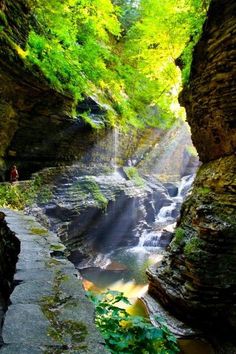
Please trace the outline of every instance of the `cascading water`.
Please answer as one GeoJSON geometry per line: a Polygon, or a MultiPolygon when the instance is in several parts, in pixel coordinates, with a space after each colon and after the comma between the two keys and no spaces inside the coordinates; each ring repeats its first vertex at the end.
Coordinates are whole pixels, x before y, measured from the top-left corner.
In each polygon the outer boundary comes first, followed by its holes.
{"type": "MultiPolygon", "coordinates": [[[[120,280],[124,283],[132,281],[136,284],[146,285],[146,277],[145,272],[147,267],[161,259],[164,250],[163,239],[165,246],[170,241],[172,233],[174,229],[176,218],[178,217],[181,205],[194,179],[194,175],[189,175],[182,178],[177,186],[175,196],[171,197],[166,189],[165,201],[169,205],[164,205],[156,211],[155,221],[151,223],[143,222],[145,228],[137,227],[135,232],[139,241],[137,246],[123,247],[116,249],[106,254],[98,254],[90,263],[84,264],[81,270],[82,276],[87,280],[104,289],[109,288],[115,283],[119,284],[120,280]]],[[[111,230],[116,227],[115,222],[118,221],[114,219],[111,230]]],[[[115,237],[112,233],[108,237],[115,237]]],[[[126,209],[123,213],[127,213],[126,209]]],[[[131,213],[129,218],[132,218],[131,213]]]]}
{"type": "Polygon", "coordinates": [[[177,195],[171,198],[171,202],[170,205],[164,206],[160,209],[157,215],[151,231],[146,230],[142,233],[140,237],[138,246],[139,250],[147,251],[149,247],[150,248],[156,247],[160,247],[160,240],[164,232],[173,232],[175,225],[176,218],[179,216],[180,208],[183,202],[184,198],[188,192],[193,182],[195,175],[189,175],[183,177],[179,183],[177,195]]]}

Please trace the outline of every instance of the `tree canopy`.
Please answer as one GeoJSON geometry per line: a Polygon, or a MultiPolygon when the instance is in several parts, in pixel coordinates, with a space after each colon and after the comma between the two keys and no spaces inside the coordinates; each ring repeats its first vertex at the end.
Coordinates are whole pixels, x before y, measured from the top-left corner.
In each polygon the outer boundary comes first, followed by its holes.
{"type": "Polygon", "coordinates": [[[140,128],[146,125],[167,127],[182,114],[177,101],[178,93],[181,87],[181,74],[175,63],[176,59],[181,56],[183,65],[182,76],[184,83],[188,82],[191,60],[192,49],[199,37],[208,6],[208,0],[160,0],[61,0],[32,0],[33,16],[25,60],[40,67],[44,74],[55,88],[60,91],[68,92],[75,98],[75,103],[81,100],[86,96],[93,96],[102,104],[109,108],[107,112],[106,125],[132,125],[140,128]]]}

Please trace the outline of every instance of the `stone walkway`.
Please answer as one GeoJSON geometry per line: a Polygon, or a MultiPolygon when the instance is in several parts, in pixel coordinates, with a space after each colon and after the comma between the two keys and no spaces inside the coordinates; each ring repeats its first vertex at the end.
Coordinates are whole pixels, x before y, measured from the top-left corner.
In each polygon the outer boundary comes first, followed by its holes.
{"type": "Polygon", "coordinates": [[[65,353],[76,354],[109,354],[104,347],[104,342],[93,323],[94,315],[94,310],[92,305],[88,300],[82,287],[81,281],[77,279],[78,274],[73,265],[65,257],[65,248],[60,242],[57,236],[42,227],[33,217],[17,212],[6,209],[0,209],[5,213],[8,226],[20,240],[21,246],[14,282],[17,284],[10,298],[11,303],[5,316],[2,335],[5,344],[0,350],[0,354],[61,354],[65,353]]]}

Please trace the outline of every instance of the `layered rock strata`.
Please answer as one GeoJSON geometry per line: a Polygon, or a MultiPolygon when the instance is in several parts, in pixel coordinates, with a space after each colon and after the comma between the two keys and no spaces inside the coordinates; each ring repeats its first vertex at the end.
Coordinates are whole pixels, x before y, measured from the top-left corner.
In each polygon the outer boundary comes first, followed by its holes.
{"type": "Polygon", "coordinates": [[[235,153],[236,141],[235,116],[236,94],[235,88],[236,42],[236,3],[232,0],[213,0],[210,7],[202,36],[194,51],[193,62],[191,72],[190,85],[181,93],[181,102],[185,105],[194,143],[199,153],[200,158],[204,163],[199,170],[192,192],[183,205],[174,238],[162,262],[148,271],[150,283],[149,292],[173,312],[180,317],[193,323],[210,326],[221,327],[223,322],[225,330],[236,327],[236,255],[235,251],[236,219],[236,160],[235,153]]]}
{"type": "MultiPolygon", "coordinates": [[[[2,323],[2,320],[7,307],[9,296],[12,290],[13,286],[13,277],[17,260],[17,256],[20,250],[20,244],[19,240],[15,236],[15,235],[8,227],[6,223],[4,213],[0,212],[0,323],[2,323]]],[[[1,328],[0,330],[0,345],[1,343],[1,328]]]]}
{"type": "Polygon", "coordinates": [[[15,270],[15,265],[17,260],[17,256],[20,250],[20,244],[19,240],[15,237],[14,233],[8,228],[4,218],[5,218],[4,213],[0,212],[0,287],[2,296],[7,299],[11,290],[11,284],[15,270]]]}
{"type": "MultiPolygon", "coordinates": [[[[9,166],[17,163],[21,179],[26,179],[34,172],[44,167],[61,165],[71,163],[82,159],[85,163],[108,162],[113,158],[114,133],[106,127],[106,110],[110,108],[99,103],[97,97],[86,97],[76,108],[78,116],[72,118],[72,111],[75,111],[74,102],[71,96],[67,92],[60,93],[50,85],[41,71],[26,60],[27,50],[27,42],[30,26],[38,26],[31,13],[30,2],[21,0],[17,1],[4,0],[0,6],[0,25],[2,29],[0,33],[0,137],[1,144],[0,149],[0,181],[8,180],[9,176],[9,166]],[[101,129],[93,129],[79,116],[85,112],[89,112],[91,120],[101,129]]],[[[122,153],[119,158],[124,161],[135,152],[137,145],[146,140],[152,145],[152,133],[149,128],[146,132],[135,131],[128,134],[122,134],[122,153]]],[[[163,134],[160,130],[159,135],[163,134]]]]}

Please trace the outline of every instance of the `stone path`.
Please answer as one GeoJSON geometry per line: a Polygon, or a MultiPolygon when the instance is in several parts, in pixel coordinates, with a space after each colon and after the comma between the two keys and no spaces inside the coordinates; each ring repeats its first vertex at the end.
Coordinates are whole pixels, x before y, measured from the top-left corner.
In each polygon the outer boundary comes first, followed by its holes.
{"type": "Polygon", "coordinates": [[[21,246],[14,282],[17,284],[10,298],[11,303],[5,316],[2,334],[4,345],[0,350],[0,354],[61,354],[65,353],[76,354],[109,354],[104,347],[104,342],[93,323],[94,313],[93,307],[85,295],[81,282],[77,278],[78,274],[74,267],[65,257],[65,248],[60,242],[57,236],[42,227],[33,217],[17,212],[6,209],[0,209],[5,213],[8,226],[20,240],[21,246]]]}

